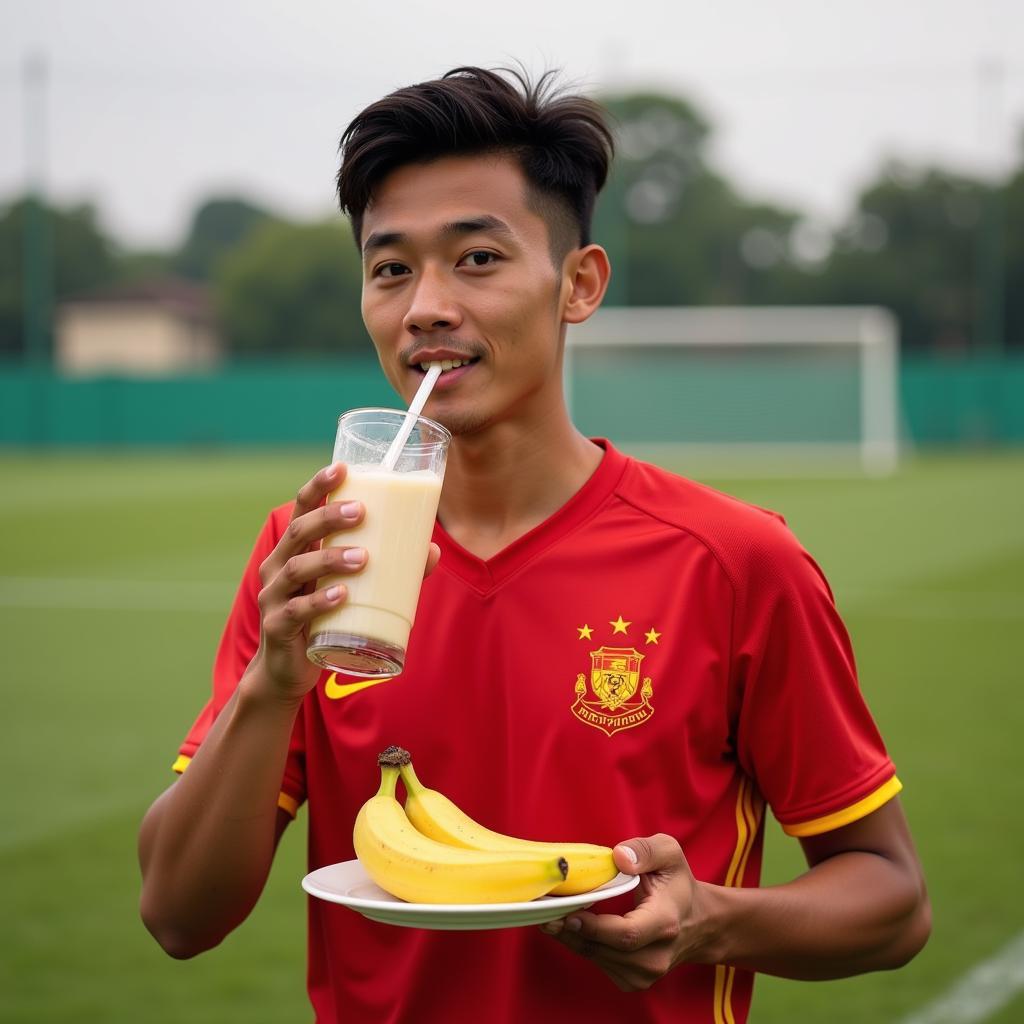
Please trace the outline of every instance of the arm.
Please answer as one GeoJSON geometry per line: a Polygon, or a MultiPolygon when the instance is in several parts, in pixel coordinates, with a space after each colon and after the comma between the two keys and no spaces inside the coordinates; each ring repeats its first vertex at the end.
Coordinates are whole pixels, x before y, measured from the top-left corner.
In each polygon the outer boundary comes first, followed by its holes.
{"type": "Polygon", "coordinates": [[[190,957],[215,945],[247,916],[263,889],[278,840],[288,819],[276,806],[292,729],[305,694],[316,684],[320,671],[305,658],[306,625],[312,617],[344,600],[344,590],[313,592],[315,580],[326,573],[351,572],[361,567],[343,563],[344,549],[316,547],[323,537],[360,521],[362,508],[343,510],[337,502],[322,506],[326,494],[341,482],[344,467],[334,466],[320,472],[299,491],[290,525],[260,569],[260,641],[257,653],[181,779],[161,795],[146,814],[138,838],[143,881],[140,907],[143,921],[167,952],[176,957],[190,957]]]}
{"type": "Polygon", "coordinates": [[[930,909],[920,865],[897,797],[865,818],[837,830],[802,841],[810,870],[787,884],[764,888],[728,888],[695,881],[677,842],[665,835],[631,840],[616,847],[615,858],[622,871],[643,875],[637,908],[623,916],[580,913],[544,928],[578,953],[592,958],[623,990],[645,989],[679,963],[726,964],[791,978],[825,979],[902,966],[924,946],[930,932],[930,909]],[[626,847],[637,853],[637,864],[631,863],[626,847]]]}
{"type": "Polygon", "coordinates": [[[139,834],[139,857],[143,878],[140,909],[143,922],[167,953],[177,958],[188,958],[216,945],[248,915],[263,889],[278,841],[291,818],[276,806],[295,709],[249,692],[248,681],[243,679],[182,777],[157,798],[144,817],[139,834]]]}

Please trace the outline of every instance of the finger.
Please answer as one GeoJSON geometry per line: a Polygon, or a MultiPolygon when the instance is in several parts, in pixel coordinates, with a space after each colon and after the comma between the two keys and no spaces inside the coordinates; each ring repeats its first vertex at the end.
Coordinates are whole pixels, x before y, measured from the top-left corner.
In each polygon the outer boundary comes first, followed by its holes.
{"type": "Polygon", "coordinates": [[[573,952],[587,959],[598,959],[604,951],[596,942],[583,938],[577,931],[564,927],[565,920],[553,922],[548,922],[541,926],[541,930],[555,939],[573,952]]]}
{"type": "Polygon", "coordinates": [[[334,533],[354,527],[362,520],[364,513],[363,505],[357,501],[330,502],[291,520],[275,548],[260,567],[261,581],[266,585],[274,579],[289,559],[298,553],[308,551],[313,545],[334,533]]]}
{"type": "Polygon", "coordinates": [[[689,873],[689,868],[679,843],[672,837],[662,833],[647,837],[631,839],[619,844],[614,848],[613,857],[620,870],[629,874],[674,874],[680,872],[689,873]]]}
{"type": "Polygon", "coordinates": [[[655,943],[671,940],[678,934],[679,926],[675,903],[667,897],[662,899],[652,899],[642,903],[624,915],[579,912],[566,919],[564,932],[575,936],[580,943],[591,942],[621,953],[631,953],[655,943]]]}
{"type": "MultiPolygon", "coordinates": [[[[563,931],[552,936],[573,953],[591,962],[609,976],[618,987],[625,991],[633,991],[637,987],[632,976],[635,968],[628,957],[593,940],[582,938],[576,933],[563,931]]],[[[546,934],[551,934],[546,925],[542,927],[546,934]]]]}
{"type": "Polygon", "coordinates": [[[295,595],[266,613],[263,619],[263,631],[267,637],[276,640],[288,640],[300,634],[313,618],[338,606],[347,598],[347,588],[339,583],[311,593],[295,595]]]}
{"type": "Polygon", "coordinates": [[[599,963],[598,965],[620,990],[626,992],[636,991],[637,987],[633,984],[627,974],[616,965],[608,963],[599,963]]]}
{"type": "Polygon", "coordinates": [[[342,502],[331,501],[291,520],[278,545],[286,545],[291,548],[290,554],[306,550],[314,543],[340,530],[353,527],[362,521],[365,509],[362,503],[356,500],[350,500],[342,502]]]}
{"type": "Polygon", "coordinates": [[[440,560],[441,556],[441,549],[436,543],[431,542],[429,548],[427,562],[424,577],[429,576],[436,567],[440,560]]]}
{"type": "Polygon", "coordinates": [[[332,463],[318,471],[315,475],[300,488],[296,496],[291,518],[295,519],[316,508],[323,504],[328,494],[339,486],[345,478],[346,466],[342,463],[332,463]]]}
{"type": "MultiPolygon", "coordinates": [[[[276,576],[268,582],[259,595],[259,605],[265,611],[269,611],[276,604],[295,594],[311,589],[311,585],[322,578],[344,576],[360,571],[368,561],[368,553],[364,548],[356,546],[343,547],[324,547],[294,555],[286,561],[276,576]]],[[[324,586],[343,581],[332,578],[326,581],[324,586]]]]}

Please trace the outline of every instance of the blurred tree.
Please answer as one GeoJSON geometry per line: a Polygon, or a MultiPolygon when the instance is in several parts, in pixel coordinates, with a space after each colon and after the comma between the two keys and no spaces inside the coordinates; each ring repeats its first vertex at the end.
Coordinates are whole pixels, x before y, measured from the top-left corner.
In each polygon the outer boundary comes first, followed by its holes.
{"type": "MultiPolygon", "coordinates": [[[[48,249],[52,256],[54,298],[58,300],[112,281],[116,275],[116,260],[111,243],[99,228],[95,209],[89,203],[65,208],[50,206],[43,210],[48,249]]],[[[16,356],[22,354],[24,314],[24,229],[27,201],[19,198],[0,211],[0,356],[16,356]]]]}
{"type": "Polygon", "coordinates": [[[118,282],[133,283],[142,280],[166,278],[175,276],[173,253],[159,250],[122,250],[116,256],[116,270],[118,282]]]}
{"type": "Polygon", "coordinates": [[[225,256],[215,278],[215,299],[222,328],[233,356],[265,356],[355,353],[371,356],[373,351],[360,318],[361,264],[347,224],[340,220],[302,226],[271,221],[254,231],[247,240],[225,256]]]}
{"type": "Polygon", "coordinates": [[[748,203],[709,164],[706,153],[711,134],[709,122],[691,103],[679,98],[650,92],[601,99],[612,115],[617,145],[616,161],[595,217],[595,238],[608,248],[614,268],[608,302],[613,305],[670,305],[785,301],[784,293],[793,271],[789,261],[789,238],[800,217],[794,212],[770,205],[748,203]]]}
{"type": "MultiPolygon", "coordinates": [[[[709,155],[711,123],[694,105],[678,97],[646,92],[606,98],[619,146],[613,173],[597,207],[593,237],[607,247],[614,263],[608,305],[864,303],[886,305],[899,316],[905,346],[911,349],[980,350],[1003,329],[1006,345],[1024,347],[1024,144],[1018,169],[996,186],[939,168],[887,163],[856,199],[851,215],[834,231],[789,208],[749,200],[715,169],[709,155]]],[[[47,249],[53,254],[55,300],[108,283],[177,273],[212,282],[228,343],[237,355],[370,352],[359,312],[362,270],[343,221],[295,226],[241,197],[207,199],[196,209],[185,241],[177,252],[117,251],[101,230],[89,205],[46,209],[47,249]]],[[[23,336],[25,199],[0,208],[0,356],[21,353],[23,336]]]]}
{"type": "Polygon", "coordinates": [[[226,254],[244,241],[253,230],[276,218],[269,211],[244,199],[236,197],[216,197],[203,202],[195,212],[185,241],[173,258],[172,267],[178,274],[197,280],[212,280],[218,263],[226,254]]]}
{"type": "Polygon", "coordinates": [[[930,348],[956,352],[970,349],[978,328],[981,298],[978,257],[987,186],[975,180],[937,168],[914,169],[898,163],[887,164],[876,181],[868,185],[858,198],[853,214],[835,235],[835,250],[817,278],[803,292],[809,302],[882,304],[893,310],[900,320],[903,344],[910,349],[930,348]]]}
{"type": "Polygon", "coordinates": [[[851,216],[836,230],[783,207],[749,201],[715,170],[707,154],[712,133],[708,119],[687,100],[654,92],[602,98],[612,115],[618,147],[615,165],[596,212],[594,237],[610,251],[614,273],[607,301],[611,305],[834,303],[887,305],[899,316],[906,347],[951,350],[982,349],[1003,331],[1007,345],[1024,345],[1024,168],[999,187],[948,170],[888,163],[858,197],[851,216]]]}
{"type": "Polygon", "coordinates": [[[1005,309],[1005,344],[1024,352],[1024,135],[1022,135],[1021,157],[1020,166],[1009,178],[1005,186],[1002,210],[1004,218],[1005,264],[1006,275],[1004,281],[1005,309]]]}

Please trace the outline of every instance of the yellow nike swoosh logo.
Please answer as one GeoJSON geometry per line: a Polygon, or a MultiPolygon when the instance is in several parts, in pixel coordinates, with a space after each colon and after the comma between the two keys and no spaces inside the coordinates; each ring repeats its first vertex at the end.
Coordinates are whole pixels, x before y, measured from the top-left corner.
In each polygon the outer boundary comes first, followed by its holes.
{"type": "Polygon", "coordinates": [[[396,677],[387,676],[350,683],[338,684],[336,677],[336,673],[332,673],[325,682],[324,687],[325,695],[332,700],[339,700],[368,687],[389,681],[396,677]]]}

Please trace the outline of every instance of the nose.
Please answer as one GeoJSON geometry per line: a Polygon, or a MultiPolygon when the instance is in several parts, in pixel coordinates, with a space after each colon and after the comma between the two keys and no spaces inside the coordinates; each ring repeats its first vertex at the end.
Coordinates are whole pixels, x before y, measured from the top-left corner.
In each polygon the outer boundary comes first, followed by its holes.
{"type": "Polygon", "coordinates": [[[403,327],[414,336],[435,330],[451,330],[457,328],[461,323],[462,316],[442,273],[428,268],[421,272],[412,295],[410,305],[403,320],[403,327]]]}

